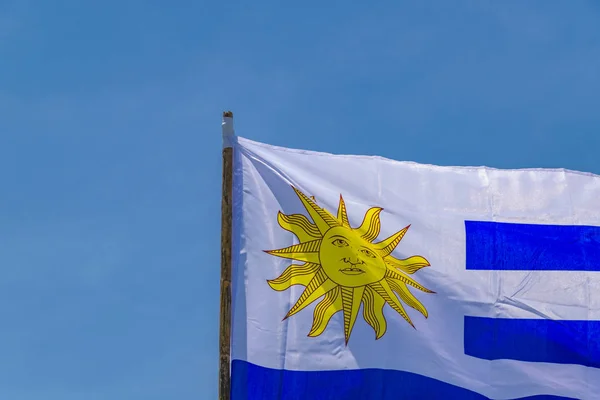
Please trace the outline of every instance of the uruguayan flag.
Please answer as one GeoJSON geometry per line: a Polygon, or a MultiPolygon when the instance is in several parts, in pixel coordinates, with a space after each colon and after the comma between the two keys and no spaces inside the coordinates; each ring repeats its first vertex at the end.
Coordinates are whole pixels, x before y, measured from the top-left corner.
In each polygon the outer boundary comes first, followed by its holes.
{"type": "Polygon", "coordinates": [[[600,399],[600,177],[584,173],[547,169],[501,170],[482,167],[443,167],[362,156],[335,155],[276,147],[234,137],[233,327],[232,338],[232,399],[476,399],[557,398],[600,399]]]}

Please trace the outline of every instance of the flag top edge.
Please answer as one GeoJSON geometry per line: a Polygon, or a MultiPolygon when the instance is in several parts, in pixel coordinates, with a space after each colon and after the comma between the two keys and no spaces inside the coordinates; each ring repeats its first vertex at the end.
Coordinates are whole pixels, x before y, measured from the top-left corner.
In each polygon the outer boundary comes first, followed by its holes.
{"type": "Polygon", "coordinates": [[[234,144],[243,147],[245,143],[264,148],[287,152],[316,156],[322,156],[346,158],[367,159],[374,159],[386,162],[397,163],[408,165],[421,166],[443,170],[454,170],[458,169],[468,171],[473,171],[484,170],[506,172],[559,172],[585,176],[593,178],[600,178],[600,174],[596,174],[591,172],[576,170],[565,168],[545,168],[541,167],[519,168],[504,168],[492,167],[484,165],[477,166],[473,165],[469,166],[453,165],[443,165],[424,163],[406,160],[399,160],[381,156],[375,155],[345,154],[302,149],[285,147],[261,142],[236,135],[234,144]]]}

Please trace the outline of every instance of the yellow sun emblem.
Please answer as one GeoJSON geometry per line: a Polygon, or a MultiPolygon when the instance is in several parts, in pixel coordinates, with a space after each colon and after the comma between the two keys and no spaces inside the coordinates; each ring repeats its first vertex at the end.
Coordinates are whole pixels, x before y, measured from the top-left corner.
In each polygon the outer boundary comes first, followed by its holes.
{"type": "Polygon", "coordinates": [[[330,320],[336,312],[343,311],[345,341],[347,345],[362,303],[364,320],[373,328],[378,339],[385,335],[387,323],[382,310],[386,303],[414,327],[400,300],[421,313],[427,318],[427,310],[408,289],[407,285],[428,293],[435,293],[421,285],[407,275],[431,264],[422,256],[414,256],[404,259],[396,259],[390,255],[409,229],[410,225],[380,242],[373,243],[380,233],[380,214],[383,209],[379,207],[369,208],[360,227],[352,228],[349,223],[343,198],[340,194],[337,218],[316,204],[314,200],[293,187],[313,222],[301,214],[286,215],[278,212],[278,222],[281,227],[295,234],[300,244],[266,252],[272,255],[305,263],[290,265],[278,278],[267,281],[271,288],[277,291],[283,291],[294,285],[301,285],[306,288],[284,319],[297,313],[318,299],[325,296],[314,309],[313,324],[308,336],[314,337],[323,333],[330,320]]]}

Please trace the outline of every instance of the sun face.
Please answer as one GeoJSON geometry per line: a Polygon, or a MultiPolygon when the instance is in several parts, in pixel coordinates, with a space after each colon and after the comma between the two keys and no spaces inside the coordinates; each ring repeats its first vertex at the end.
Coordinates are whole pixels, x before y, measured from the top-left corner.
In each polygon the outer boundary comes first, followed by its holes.
{"type": "Polygon", "coordinates": [[[355,232],[343,226],[330,228],[325,234],[322,240],[319,252],[319,257],[320,263],[326,275],[335,283],[341,286],[352,287],[359,287],[377,282],[384,278],[386,269],[384,260],[377,252],[375,248],[368,242],[362,238],[355,232]]]}
{"type": "Polygon", "coordinates": [[[314,337],[322,334],[333,315],[339,311],[343,312],[345,340],[347,344],[362,305],[364,319],[375,331],[377,340],[385,334],[387,325],[382,309],[387,304],[415,328],[402,303],[403,302],[428,318],[427,310],[407,287],[411,286],[426,293],[435,293],[407,276],[430,264],[422,256],[414,256],[404,259],[397,259],[390,255],[408,231],[408,226],[380,242],[373,243],[380,233],[380,214],[383,208],[375,207],[368,210],[361,225],[353,229],[348,222],[345,204],[341,196],[336,217],[317,205],[315,201],[293,187],[312,220],[301,214],[278,214],[278,222],[281,227],[295,234],[300,243],[286,248],[266,252],[272,255],[302,262],[304,264],[291,264],[278,278],[267,281],[271,288],[281,292],[294,285],[302,285],[306,288],[284,319],[297,313],[322,297],[314,311],[312,328],[308,335],[314,337]]]}

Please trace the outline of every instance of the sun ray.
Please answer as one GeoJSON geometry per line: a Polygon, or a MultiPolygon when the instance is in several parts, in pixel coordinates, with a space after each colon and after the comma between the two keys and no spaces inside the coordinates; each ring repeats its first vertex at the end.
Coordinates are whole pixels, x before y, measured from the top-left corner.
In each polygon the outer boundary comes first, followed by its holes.
{"type": "Polygon", "coordinates": [[[350,228],[350,225],[348,219],[346,207],[342,195],[340,195],[339,205],[338,207],[337,218],[340,223],[345,227],[350,228]]]}
{"type": "Polygon", "coordinates": [[[409,224],[408,226],[389,237],[378,243],[374,244],[374,246],[379,252],[382,257],[385,257],[392,253],[392,252],[402,239],[408,230],[410,226],[409,224]]]}
{"type": "Polygon", "coordinates": [[[430,266],[429,262],[423,257],[419,256],[413,256],[406,259],[397,259],[391,256],[388,256],[383,259],[390,266],[399,269],[404,272],[409,274],[413,274],[421,268],[430,266]]]}
{"type": "Polygon", "coordinates": [[[365,287],[365,286],[356,287],[354,288],[341,286],[343,312],[344,316],[344,322],[345,340],[347,345],[352,330],[357,317],[365,287]]]}
{"type": "Polygon", "coordinates": [[[406,284],[414,287],[424,292],[429,293],[436,293],[421,285],[411,278],[399,272],[389,269],[386,272],[386,278],[390,279],[389,278],[398,280],[406,284]]]}
{"type": "Polygon", "coordinates": [[[315,308],[313,316],[313,322],[311,330],[308,335],[310,337],[316,337],[323,333],[329,322],[335,313],[342,310],[342,300],[340,294],[340,288],[337,287],[327,292],[324,298],[315,308]]]}
{"type": "Polygon", "coordinates": [[[332,227],[340,225],[331,214],[330,214],[325,210],[319,207],[314,201],[294,187],[293,188],[300,199],[319,230],[321,234],[323,234],[332,227]]]}
{"type": "Polygon", "coordinates": [[[306,242],[290,246],[282,249],[273,250],[265,251],[269,254],[283,258],[292,259],[300,261],[304,261],[314,263],[319,263],[319,251],[321,243],[321,240],[312,240],[314,241],[306,242]]]}
{"type": "Polygon", "coordinates": [[[376,336],[376,340],[382,337],[386,333],[387,325],[383,312],[383,308],[385,304],[385,300],[374,291],[371,287],[367,286],[363,296],[363,316],[366,322],[374,329],[376,336]]]}
{"type": "Polygon", "coordinates": [[[322,237],[316,225],[310,222],[306,216],[299,214],[286,215],[280,212],[278,214],[278,222],[281,227],[295,234],[298,238],[300,242],[305,242],[314,240],[322,237]]]}
{"type": "Polygon", "coordinates": [[[401,303],[391,289],[388,284],[386,280],[381,281],[370,285],[373,290],[379,295],[398,313],[414,328],[415,327],[405,310],[401,303]]]}
{"type": "Polygon", "coordinates": [[[406,285],[402,282],[394,280],[388,280],[390,288],[400,296],[401,300],[405,302],[406,304],[420,312],[426,318],[428,317],[428,313],[426,309],[422,303],[411,293],[406,285]]]}
{"type": "Polygon", "coordinates": [[[373,207],[368,210],[366,214],[360,227],[356,229],[356,230],[362,238],[369,242],[371,242],[376,239],[380,232],[381,225],[380,222],[380,214],[383,208],[377,207],[373,207]]]}
{"type": "Polygon", "coordinates": [[[320,269],[306,287],[300,297],[295,304],[289,311],[284,319],[289,317],[297,313],[328,292],[338,286],[338,285],[329,279],[322,269],[320,269]]]}
{"type": "Polygon", "coordinates": [[[267,281],[271,288],[278,291],[283,291],[294,285],[301,284],[299,285],[307,286],[319,269],[322,268],[321,265],[314,263],[306,263],[301,265],[293,264],[286,268],[282,274],[277,278],[267,281]]]}

